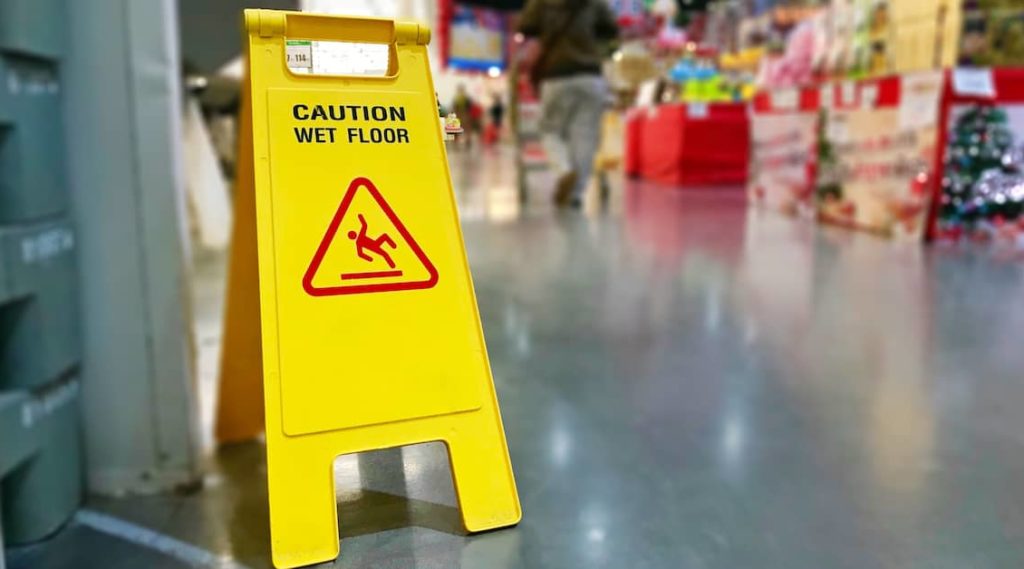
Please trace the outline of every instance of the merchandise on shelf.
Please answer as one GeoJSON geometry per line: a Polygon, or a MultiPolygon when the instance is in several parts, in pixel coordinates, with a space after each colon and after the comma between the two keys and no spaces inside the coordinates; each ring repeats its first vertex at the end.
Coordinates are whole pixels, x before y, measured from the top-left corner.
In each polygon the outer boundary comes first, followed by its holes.
{"type": "Polygon", "coordinates": [[[735,71],[752,72],[756,71],[765,53],[764,47],[752,47],[733,53],[729,53],[723,54],[720,58],[719,64],[721,68],[726,71],[735,71]]]}
{"type": "Polygon", "coordinates": [[[786,35],[784,40],[780,38],[770,44],[770,53],[762,59],[757,81],[760,88],[773,88],[799,86],[808,84],[819,78],[821,70],[827,59],[827,37],[828,25],[827,14],[821,10],[813,11],[800,11],[801,18],[786,35]]]}
{"type": "MultiPolygon", "coordinates": [[[[753,96],[754,88],[749,64],[745,67],[737,65],[737,59],[725,58],[733,64],[726,68],[719,68],[718,59],[712,51],[695,47],[688,50],[685,56],[674,63],[667,73],[670,83],[666,88],[673,95],[662,97],[663,102],[729,102],[749,100],[753,96]]],[[[757,57],[760,49],[747,50],[757,57]]]]}
{"type": "Polygon", "coordinates": [[[737,2],[718,2],[707,5],[707,19],[704,32],[699,39],[707,45],[713,45],[723,51],[733,51],[738,49],[737,31],[746,14],[744,5],[737,2]]]}
{"type": "Polygon", "coordinates": [[[950,67],[956,64],[962,18],[959,0],[888,0],[890,5],[891,23],[891,60],[888,72],[899,73],[950,67]]]}
{"type": "Polygon", "coordinates": [[[963,29],[960,42],[960,63],[967,65],[990,66],[1001,66],[1024,65],[1024,5],[1018,0],[990,0],[986,2],[966,2],[963,17],[963,29]]]}
{"type": "Polygon", "coordinates": [[[796,9],[776,9],[760,15],[743,18],[736,25],[729,45],[736,45],[738,50],[759,46],[768,48],[770,53],[763,61],[757,84],[763,88],[810,85],[825,80],[876,78],[894,74],[953,67],[959,59],[965,63],[996,64],[1024,63],[1024,6],[1017,0],[990,1],[965,0],[966,18],[960,0],[829,0],[818,6],[807,6],[796,9]]]}
{"type": "Polygon", "coordinates": [[[644,82],[658,76],[658,70],[653,55],[648,47],[641,41],[630,41],[624,43],[613,55],[606,68],[609,80],[613,87],[623,90],[633,90],[637,88],[644,82]]]}
{"type": "Polygon", "coordinates": [[[772,21],[769,13],[763,13],[759,15],[752,15],[742,19],[737,26],[737,50],[742,51],[754,48],[763,48],[766,41],[771,36],[772,28],[772,21]]]}
{"type": "Polygon", "coordinates": [[[725,82],[723,76],[715,69],[706,63],[700,63],[685,59],[678,62],[669,72],[669,78],[674,82],[680,85],[678,98],[683,102],[695,102],[732,101],[734,97],[733,92],[725,82]]]}
{"type": "Polygon", "coordinates": [[[458,134],[463,132],[461,121],[455,113],[453,112],[444,117],[444,128],[445,132],[453,134],[458,134]]]}
{"type": "Polygon", "coordinates": [[[955,63],[961,22],[959,0],[832,0],[828,7],[828,44],[823,75],[832,78],[868,78],[894,74],[950,67],[955,63]]]}
{"type": "Polygon", "coordinates": [[[826,28],[824,15],[819,13],[800,22],[794,29],[789,38],[784,56],[786,64],[784,71],[787,84],[796,86],[808,84],[815,80],[816,76],[815,64],[823,59],[823,53],[826,42],[823,38],[826,28]]]}
{"type": "Polygon", "coordinates": [[[830,79],[844,77],[851,61],[853,49],[852,42],[854,26],[853,12],[854,12],[853,0],[832,0],[825,11],[826,25],[826,44],[822,67],[822,77],[830,79]]]}

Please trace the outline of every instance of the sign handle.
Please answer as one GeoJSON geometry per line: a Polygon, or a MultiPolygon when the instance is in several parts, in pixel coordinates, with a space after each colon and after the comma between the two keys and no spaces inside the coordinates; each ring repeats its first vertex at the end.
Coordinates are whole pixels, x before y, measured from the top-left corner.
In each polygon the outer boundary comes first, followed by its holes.
{"type": "Polygon", "coordinates": [[[251,31],[258,31],[261,37],[271,37],[275,35],[283,35],[292,39],[301,39],[346,42],[409,45],[427,45],[430,40],[430,28],[417,23],[375,18],[357,18],[296,12],[283,12],[258,10],[245,10],[246,26],[251,31]]]}

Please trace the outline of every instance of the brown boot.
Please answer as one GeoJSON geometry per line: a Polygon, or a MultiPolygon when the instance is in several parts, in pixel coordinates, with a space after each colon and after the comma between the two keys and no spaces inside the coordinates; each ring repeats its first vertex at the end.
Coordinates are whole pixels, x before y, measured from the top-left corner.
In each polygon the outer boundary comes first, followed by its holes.
{"type": "Polygon", "coordinates": [[[554,201],[556,205],[563,206],[568,205],[572,197],[572,193],[576,180],[576,173],[571,171],[560,176],[556,183],[556,187],[554,195],[554,201]]]}

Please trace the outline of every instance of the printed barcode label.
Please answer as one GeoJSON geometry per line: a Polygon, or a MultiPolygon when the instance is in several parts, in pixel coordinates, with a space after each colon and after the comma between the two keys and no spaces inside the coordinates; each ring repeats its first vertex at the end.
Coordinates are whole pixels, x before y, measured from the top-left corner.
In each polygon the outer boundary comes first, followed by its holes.
{"type": "Polygon", "coordinates": [[[312,41],[288,40],[286,43],[286,62],[288,67],[294,69],[310,69],[313,67],[312,62],[312,41]]]}

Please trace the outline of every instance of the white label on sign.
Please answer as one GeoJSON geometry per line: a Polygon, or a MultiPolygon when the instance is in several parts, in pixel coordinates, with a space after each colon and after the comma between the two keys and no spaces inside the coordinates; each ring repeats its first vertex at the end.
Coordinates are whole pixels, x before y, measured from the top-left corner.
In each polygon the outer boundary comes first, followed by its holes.
{"type": "Polygon", "coordinates": [[[776,90],[771,93],[771,102],[774,110],[797,110],[799,103],[799,90],[794,88],[786,88],[776,90]]]}
{"type": "Polygon", "coordinates": [[[860,103],[862,108],[871,109],[875,107],[877,103],[879,95],[879,86],[875,83],[871,83],[867,84],[864,84],[861,89],[861,98],[860,103]]]}
{"type": "Polygon", "coordinates": [[[899,112],[899,124],[900,130],[914,130],[933,126],[938,122],[939,104],[944,79],[942,70],[905,75],[901,78],[899,112]]]}
{"type": "Polygon", "coordinates": [[[687,117],[694,119],[704,119],[708,117],[709,113],[709,109],[707,103],[690,103],[687,107],[687,117]]]}
{"type": "Polygon", "coordinates": [[[820,106],[825,109],[829,109],[832,108],[834,100],[834,90],[832,85],[827,85],[820,88],[819,96],[820,100],[820,106]]]}
{"type": "Polygon", "coordinates": [[[841,114],[831,114],[826,120],[826,136],[832,141],[836,143],[843,144],[847,143],[850,139],[848,126],[846,122],[848,118],[841,114]]]}
{"type": "Polygon", "coordinates": [[[857,84],[851,81],[846,81],[841,84],[840,95],[840,104],[844,106],[852,105],[856,103],[857,93],[857,84]]]}
{"type": "Polygon", "coordinates": [[[974,96],[992,98],[996,97],[996,92],[991,69],[987,68],[956,68],[953,73],[953,80],[954,92],[959,95],[974,96]]]}
{"type": "Polygon", "coordinates": [[[658,87],[658,80],[649,80],[641,83],[637,92],[636,101],[636,107],[647,107],[655,105],[658,87]]]}
{"type": "Polygon", "coordinates": [[[312,41],[289,40],[286,44],[286,58],[287,66],[292,69],[312,69],[312,41]]]}

